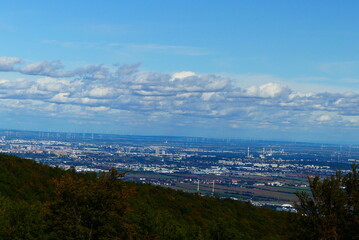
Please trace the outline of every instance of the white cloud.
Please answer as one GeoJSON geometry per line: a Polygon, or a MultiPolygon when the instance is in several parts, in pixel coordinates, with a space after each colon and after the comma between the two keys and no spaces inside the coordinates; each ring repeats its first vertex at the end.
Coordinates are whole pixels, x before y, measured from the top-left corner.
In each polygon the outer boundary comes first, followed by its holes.
{"type": "Polygon", "coordinates": [[[98,107],[86,107],[86,110],[88,110],[96,112],[101,112],[110,110],[110,108],[108,107],[100,106],[98,107]]]}
{"type": "Polygon", "coordinates": [[[46,61],[40,61],[42,62],[37,62],[28,64],[22,67],[20,70],[21,73],[32,75],[38,75],[49,76],[53,75],[53,73],[60,69],[64,68],[63,67],[59,61],[54,61],[50,62],[46,61]]]}
{"type": "Polygon", "coordinates": [[[16,64],[18,64],[22,63],[22,60],[20,58],[14,57],[0,57],[0,71],[13,71],[16,64]]]}
{"type": "Polygon", "coordinates": [[[282,96],[287,97],[291,92],[291,90],[290,89],[279,84],[270,82],[259,86],[252,86],[247,89],[246,90],[246,94],[249,96],[255,97],[259,97],[268,98],[268,97],[273,98],[282,96]]]}
{"type": "Polygon", "coordinates": [[[321,122],[330,121],[332,119],[330,115],[321,115],[317,120],[321,122]]]}
{"type": "Polygon", "coordinates": [[[74,101],[68,97],[69,95],[69,93],[65,93],[61,92],[63,93],[59,93],[55,95],[50,99],[49,100],[50,102],[65,103],[70,103],[74,101]]]}
{"type": "Polygon", "coordinates": [[[65,91],[69,89],[72,89],[76,85],[75,83],[68,80],[60,79],[49,77],[44,77],[46,78],[41,78],[36,81],[38,89],[46,91],[55,92],[60,92],[65,91]]]}
{"type": "Polygon", "coordinates": [[[178,125],[187,125],[188,121],[201,118],[207,121],[211,119],[221,119],[228,122],[227,126],[233,127],[251,124],[255,126],[275,126],[279,125],[294,126],[301,126],[313,124],[347,125],[353,126],[358,123],[355,117],[359,116],[359,96],[356,92],[328,93],[298,92],[282,84],[273,81],[241,88],[239,83],[221,76],[197,74],[193,72],[178,72],[171,74],[144,72],[140,71],[139,64],[119,66],[108,66],[104,65],[86,66],[68,71],[62,71],[66,68],[58,61],[43,61],[27,64],[17,69],[14,67],[24,63],[20,58],[11,58],[7,59],[3,57],[0,61],[0,67],[5,66],[2,71],[12,71],[21,73],[23,78],[15,79],[0,79],[0,100],[15,108],[26,101],[25,107],[29,109],[38,109],[42,113],[51,115],[72,114],[78,110],[81,117],[97,116],[97,113],[112,114],[118,117],[124,112],[128,114],[143,114],[141,121],[152,120],[154,115],[159,116],[155,119],[176,118],[178,125]],[[32,78],[27,75],[38,75],[37,79],[32,78]]]}
{"type": "Polygon", "coordinates": [[[113,88],[107,87],[94,87],[88,91],[86,95],[91,98],[113,98],[115,94],[115,90],[113,88]]]}
{"type": "Polygon", "coordinates": [[[172,73],[172,78],[170,80],[172,81],[176,79],[181,79],[197,75],[193,72],[189,71],[183,71],[181,72],[177,72],[173,74],[172,73]]]}

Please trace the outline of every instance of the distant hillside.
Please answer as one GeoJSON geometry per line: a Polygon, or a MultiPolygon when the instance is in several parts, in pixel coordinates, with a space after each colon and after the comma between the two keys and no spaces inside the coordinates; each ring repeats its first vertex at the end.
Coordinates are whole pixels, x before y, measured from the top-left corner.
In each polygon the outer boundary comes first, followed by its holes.
{"type": "Polygon", "coordinates": [[[0,155],[0,239],[172,239],[288,239],[288,221],[290,214],[254,207],[249,204],[228,199],[224,200],[196,195],[165,188],[122,181],[118,179],[122,174],[113,169],[98,177],[95,173],[79,174],[72,170],[66,171],[57,168],[53,168],[28,160],[6,155],[0,155]]]}

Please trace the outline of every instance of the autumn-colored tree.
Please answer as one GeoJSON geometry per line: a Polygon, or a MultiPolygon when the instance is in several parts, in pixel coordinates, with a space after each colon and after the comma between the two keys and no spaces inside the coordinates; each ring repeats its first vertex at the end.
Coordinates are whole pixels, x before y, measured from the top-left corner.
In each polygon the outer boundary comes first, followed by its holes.
{"type": "Polygon", "coordinates": [[[131,239],[132,235],[132,226],[126,222],[125,215],[128,209],[128,205],[127,198],[131,195],[132,190],[126,187],[119,178],[124,176],[124,173],[119,173],[116,169],[112,169],[107,173],[101,173],[100,177],[91,180],[69,174],[63,177],[59,180],[55,180],[56,189],[53,201],[48,203],[48,215],[49,221],[53,223],[50,230],[54,239],[131,239]]]}
{"type": "Polygon", "coordinates": [[[334,239],[359,239],[359,179],[358,172],[354,164],[351,172],[344,176],[343,177],[341,171],[337,171],[336,175],[327,178],[321,179],[318,176],[313,179],[308,178],[312,195],[308,195],[306,192],[296,193],[301,203],[297,206],[298,210],[299,222],[298,228],[302,237],[306,239],[321,239],[325,240],[334,239]]]}

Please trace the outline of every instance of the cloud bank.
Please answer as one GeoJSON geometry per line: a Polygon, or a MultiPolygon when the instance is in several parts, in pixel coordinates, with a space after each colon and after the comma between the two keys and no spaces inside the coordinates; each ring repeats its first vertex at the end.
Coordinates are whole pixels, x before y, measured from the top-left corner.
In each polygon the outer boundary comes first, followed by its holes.
{"type": "Polygon", "coordinates": [[[21,110],[23,113],[53,117],[67,117],[77,121],[97,121],[101,118],[101,123],[108,121],[126,122],[130,124],[137,122],[160,121],[172,120],[173,124],[179,125],[204,124],[214,121],[219,121],[231,128],[236,129],[241,127],[270,128],[281,127],[290,128],[310,126],[355,127],[359,126],[359,94],[354,92],[338,93],[321,93],[299,92],[277,83],[273,82],[243,88],[230,79],[219,75],[207,74],[197,74],[193,72],[178,72],[170,74],[141,71],[139,64],[118,66],[96,65],[84,66],[80,68],[69,70],[59,61],[43,61],[28,63],[22,59],[14,57],[0,57],[0,72],[11,72],[18,74],[18,78],[4,79],[0,76],[0,111],[8,111],[21,110]]]}

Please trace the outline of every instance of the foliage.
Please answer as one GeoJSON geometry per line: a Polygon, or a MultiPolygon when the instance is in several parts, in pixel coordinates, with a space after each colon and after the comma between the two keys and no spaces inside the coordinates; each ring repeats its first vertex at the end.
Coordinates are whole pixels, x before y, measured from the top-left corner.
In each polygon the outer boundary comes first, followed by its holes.
{"type": "Polygon", "coordinates": [[[298,207],[299,212],[298,217],[298,221],[300,224],[300,235],[305,237],[307,239],[359,239],[359,179],[358,172],[354,164],[351,172],[344,176],[343,177],[341,171],[337,171],[336,175],[329,178],[321,179],[318,176],[313,179],[308,178],[312,194],[311,196],[304,192],[296,193],[301,203],[298,207]]]}
{"type": "Polygon", "coordinates": [[[142,236],[154,236],[158,239],[265,239],[285,239],[285,229],[287,213],[273,211],[268,209],[255,207],[248,203],[244,203],[229,199],[218,199],[209,197],[205,197],[166,188],[158,187],[142,184],[135,184],[139,197],[134,196],[130,199],[130,203],[136,211],[130,213],[131,221],[138,225],[142,236]]]}
{"type": "Polygon", "coordinates": [[[170,239],[270,239],[286,239],[286,228],[289,214],[255,207],[248,203],[242,203],[234,200],[205,197],[165,188],[119,180],[124,175],[113,169],[98,176],[92,173],[82,174],[76,173],[73,169],[66,171],[57,168],[53,168],[27,160],[5,155],[0,155],[0,239],[153,239],[164,240],[170,239]]]}
{"type": "Polygon", "coordinates": [[[62,175],[64,171],[58,168],[52,168],[48,166],[24,159],[18,158],[18,157],[0,154],[0,192],[5,196],[13,200],[42,201],[50,197],[54,187],[54,185],[51,179],[56,178],[62,175]]]}
{"type": "Polygon", "coordinates": [[[27,239],[31,240],[40,239],[44,238],[45,234],[46,223],[43,215],[42,208],[40,204],[29,203],[24,201],[15,202],[2,196],[0,198],[0,239],[7,239],[11,240],[16,239],[23,240],[27,239]]]}
{"type": "Polygon", "coordinates": [[[102,173],[98,179],[86,180],[83,178],[77,178],[71,175],[66,175],[55,181],[56,187],[54,199],[48,203],[48,219],[52,224],[51,228],[54,232],[55,239],[131,239],[132,233],[131,225],[126,222],[125,215],[128,208],[127,199],[132,191],[126,187],[122,181],[117,180],[124,175],[119,173],[116,169],[112,169],[107,173],[102,173]]]}

